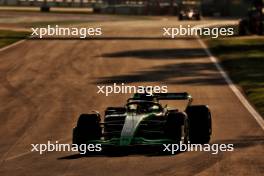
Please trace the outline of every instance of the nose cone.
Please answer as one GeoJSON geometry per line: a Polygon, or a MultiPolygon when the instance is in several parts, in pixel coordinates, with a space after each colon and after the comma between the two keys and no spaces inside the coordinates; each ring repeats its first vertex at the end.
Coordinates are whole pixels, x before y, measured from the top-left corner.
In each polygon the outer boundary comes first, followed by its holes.
{"type": "Polygon", "coordinates": [[[121,134],[120,141],[120,145],[122,146],[126,146],[131,144],[132,140],[137,129],[141,121],[148,116],[147,114],[143,114],[131,113],[132,114],[128,114],[125,121],[121,134]]]}

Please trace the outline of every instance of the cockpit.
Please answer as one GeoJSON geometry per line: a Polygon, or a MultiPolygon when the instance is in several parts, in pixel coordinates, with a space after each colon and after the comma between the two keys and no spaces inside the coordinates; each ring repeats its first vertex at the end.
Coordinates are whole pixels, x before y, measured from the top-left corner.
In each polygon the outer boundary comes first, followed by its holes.
{"type": "Polygon", "coordinates": [[[127,108],[127,112],[142,113],[157,113],[162,111],[162,106],[159,104],[154,102],[146,101],[134,101],[136,102],[131,102],[126,105],[127,108]]]}

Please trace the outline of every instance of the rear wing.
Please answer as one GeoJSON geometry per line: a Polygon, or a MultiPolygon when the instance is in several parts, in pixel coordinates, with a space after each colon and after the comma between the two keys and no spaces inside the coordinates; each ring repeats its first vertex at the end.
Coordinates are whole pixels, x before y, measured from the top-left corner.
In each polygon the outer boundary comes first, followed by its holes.
{"type": "Polygon", "coordinates": [[[180,93],[156,93],[152,94],[144,93],[136,93],[132,98],[128,99],[128,103],[131,100],[145,100],[149,101],[158,100],[156,101],[163,100],[189,100],[187,101],[192,102],[192,96],[186,92],[182,92],[180,93]]]}
{"type": "Polygon", "coordinates": [[[157,100],[190,100],[190,101],[192,100],[192,96],[186,92],[181,92],[183,93],[157,93],[153,95],[157,100]]]}

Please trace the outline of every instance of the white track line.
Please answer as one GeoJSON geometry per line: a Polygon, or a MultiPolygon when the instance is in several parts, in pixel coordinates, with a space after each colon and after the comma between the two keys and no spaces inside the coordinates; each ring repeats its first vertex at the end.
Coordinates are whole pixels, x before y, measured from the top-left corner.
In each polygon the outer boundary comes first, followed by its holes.
{"type": "MultiPolygon", "coordinates": [[[[0,48],[0,52],[2,52],[6,50],[16,46],[26,41],[25,38],[24,40],[20,40],[16,42],[6,46],[2,48],[0,48]]],[[[0,160],[0,165],[5,161],[11,160],[17,158],[17,157],[18,156],[18,157],[23,156],[30,153],[31,152],[24,152],[26,153],[22,153],[20,154],[16,156],[5,159],[1,159],[5,157],[5,153],[4,155],[0,160]]],[[[9,153],[10,149],[7,151],[7,155],[9,153]]]]}
{"type": "Polygon", "coordinates": [[[17,155],[9,157],[9,158],[4,159],[4,161],[7,161],[11,160],[22,157],[23,156],[27,155],[34,152],[30,151],[26,151],[28,152],[21,153],[17,155]]]}
{"type": "Polygon", "coordinates": [[[25,39],[23,40],[21,40],[7,46],[2,48],[0,48],[0,52],[4,51],[5,50],[9,49],[22,43],[26,41],[25,39]]]}
{"type": "MultiPolygon", "coordinates": [[[[245,97],[239,90],[233,82],[220,64],[218,59],[215,57],[213,55],[206,45],[199,36],[197,38],[200,44],[205,51],[207,55],[208,55],[210,59],[214,64],[222,76],[225,80],[229,87],[237,97],[244,106],[255,119],[262,129],[264,130],[264,121],[262,117],[254,108],[248,101],[245,97]]],[[[194,26],[200,28],[209,26],[220,25],[218,23],[206,25],[194,26]]],[[[226,23],[225,25],[227,25],[226,23]]]]}
{"type": "MultiPolygon", "coordinates": [[[[34,153],[37,153],[34,151],[30,151],[32,150],[28,151],[12,156],[7,158],[2,161],[3,162],[13,160],[24,156],[27,155],[34,153]]],[[[66,139],[62,139],[56,140],[54,141],[59,141],[57,142],[61,144],[61,142],[65,142],[71,139],[67,138],[66,139]]],[[[71,143],[67,143],[65,144],[69,144],[71,143]]]]}

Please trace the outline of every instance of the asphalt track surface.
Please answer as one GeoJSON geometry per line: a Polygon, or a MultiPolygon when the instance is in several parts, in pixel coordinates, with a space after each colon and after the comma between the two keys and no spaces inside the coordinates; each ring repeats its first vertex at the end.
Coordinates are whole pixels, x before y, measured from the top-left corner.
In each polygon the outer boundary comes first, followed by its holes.
{"type": "Polygon", "coordinates": [[[177,175],[252,175],[256,176],[264,174],[264,143],[263,131],[254,119],[237,98],[226,83],[196,38],[179,37],[173,40],[168,40],[161,37],[161,27],[180,24],[177,20],[163,20],[150,21],[146,20],[106,22],[103,23],[105,38],[100,40],[28,40],[13,47],[0,52],[0,131],[1,135],[0,148],[0,175],[6,176],[29,175],[58,175],[62,176],[97,175],[133,176],[138,175],[164,176],[177,175]],[[45,143],[49,140],[58,140],[62,143],[70,143],[72,132],[79,114],[95,110],[102,112],[108,106],[115,106],[122,105],[130,95],[111,95],[107,97],[97,94],[97,85],[107,85],[115,82],[130,85],[167,85],[170,92],[187,91],[194,97],[194,104],[208,104],[212,110],[213,122],[213,134],[211,143],[233,143],[235,147],[235,152],[222,152],[214,156],[209,152],[186,152],[171,156],[153,156],[138,154],[134,154],[122,156],[89,156],[85,157],[71,152],[50,152],[40,155],[35,152],[30,152],[32,143],[45,143]]]}

